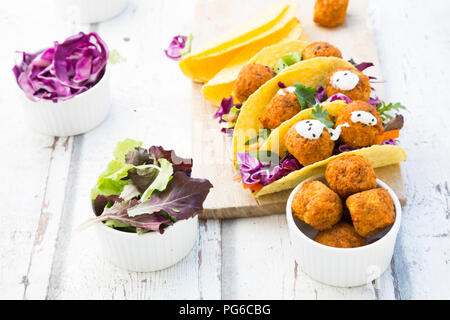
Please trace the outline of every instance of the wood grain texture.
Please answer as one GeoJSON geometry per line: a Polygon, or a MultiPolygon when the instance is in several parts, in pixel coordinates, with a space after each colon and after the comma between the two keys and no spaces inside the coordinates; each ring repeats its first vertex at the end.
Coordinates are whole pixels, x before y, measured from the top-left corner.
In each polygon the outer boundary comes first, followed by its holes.
{"type": "MultiPolygon", "coordinates": [[[[124,271],[113,266],[97,251],[95,234],[89,229],[82,233],[74,232],[74,228],[90,216],[89,190],[109,160],[116,141],[128,137],[139,138],[147,144],[159,144],[176,149],[181,156],[191,156],[193,147],[190,118],[191,84],[179,71],[177,64],[165,58],[161,48],[165,48],[174,34],[187,34],[193,25],[195,1],[133,0],[120,16],[99,25],[85,26],[57,19],[50,0],[11,2],[0,11],[0,28],[15,32],[4,32],[3,48],[0,52],[0,83],[5,93],[0,95],[0,104],[6,111],[0,119],[0,145],[4,156],[0,158],[2,169],[0,229],[0,299],[42,298],[51,299],[185,299],[238,298],[315,299],[413,299],[450,298],[449,278],[450,270],[450,170],[448,165],[450,141],[444,133],[450,112],[447,106],[447,79],[450,26],[450,6],[446,0],[435,0],[426,4],[420,0],[370,0],[368,26],[374,28],[387,100],[400,101],[408,107],[405,127],[400,138],[409,155],[408,162],[401,164],[408,198],[391,266],[377,281],[366,286],[348,289],[331,287],[315,282],[302,272],[292,257],[285,218],[281,215],[244,219],[206,220],[201,222],[198,242],[192,252],[175,267],[155,273],[136,273],[124,271]],[[17,87],[11,72],[14,49],[41,48],[56,39],[61,40],[80,29],[98,31],[112,49],[117,49],[127,62],[112,66],[112,113],[100,127],[87,134],[69,138],[66,150],[64,137],[56,140],[31,131],[23,120],[15,91],[17,87]],[[51,218],[43,229],[46,216],[51,218]]],[[[302,22],[306,27],[311,16],[302,16],[305,5],[299,0],[302,22]]],[[[231,7],[223,6],[223,13],[233,14],[231,7]]],[[[220,28],[219,21],[209,18],[208,22],[220,28]]],[[[242,10],[242,19],[252,15],[242,10]]]]}
{"type": "MultiPolygon", "coordinates": [[[[234,179],[237,174],[230,159],[233,157],[232,153],[231,138],[220,132],[218,121],[212,118],[217,108],[205,100],[200,93],[201,84],[193,84],[191,103],[192,108],[194,169],[196,174],[208,178],[214,186],[204,204],[205,209],[200,217],[206,219],[216,219],[259,216],[284,213],[286,201],[290,194],[289,190],[263,196],[255,198],[249,190],[243,189],[241,184],[234,179]]],[[[314,0],[299,1],[299,8],[298,16],[307,33],[313,41],[328,41],[340,48],[346,60],[353,58],[356,62],[370,61],[376,65],[368,70],[368,74],[381,78],[377,49],[374,37],[368,23],[367,1],[352,1],[349,6],[346,22],[337,28],[325,28],[314,24],[311,18],[313,13],[314,0]]],[[[264,7],[260,1],[223,1],[203,2],[197,6],[195,15],[202,18],[195,21],[194,27],[197,43],[211,41],[211,36],[220,34],[239,22],[243,17],[234,15],[230,16],[222,14],[223,7],[248,14],[258,8],[262,11],[272,3],[264,1],[264,7]]],[[[382,169],[380,178],[387,181],[399,197],[403,205],[406,201],[406,194],[399,165],[393,165],[382,169]]],[[[384,98],[384,83],[375,83],[375,95],[384,98]]]]}

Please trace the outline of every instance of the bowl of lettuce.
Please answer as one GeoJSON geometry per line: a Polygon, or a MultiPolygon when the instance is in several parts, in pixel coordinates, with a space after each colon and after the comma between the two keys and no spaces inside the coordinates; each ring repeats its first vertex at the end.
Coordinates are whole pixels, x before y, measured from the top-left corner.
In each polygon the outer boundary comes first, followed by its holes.
{"type": "Polygon", "coordinates": [[[109,74],[107,66],[109,52],[105,43],[96,32],[86,34],[81,32],[66,39],[61,43],[54,42],[53,46],[33,53],[19,51],[19,60],[12,69],[18,86],[24,114],[32,128],[44,134],[55,136],[67,136],[80,134],[91,130],[101,123],[106,117],[110,109],[110,103],[109,74]]]}
{"type": "Polygon", "coordinates": [[[84,223],[81,227],[95,225],[103,252],[112,263],[124,269],[135,271],[152,271],[164,269],[176,263],[188,254],[196,242],[198,230],[198,215],[203,209],[203,203],[212,185],[208,180],[191,178],[192,159],[185,159],[177,156],[173,150],[165,150],[162,146],[142,147],[142,142],[131,139],[119,141],[114,152],[114,158],[108,165],[106,169],[98,178],[96,186],[91,190],[92,206],[95,216],[84,223]]]}

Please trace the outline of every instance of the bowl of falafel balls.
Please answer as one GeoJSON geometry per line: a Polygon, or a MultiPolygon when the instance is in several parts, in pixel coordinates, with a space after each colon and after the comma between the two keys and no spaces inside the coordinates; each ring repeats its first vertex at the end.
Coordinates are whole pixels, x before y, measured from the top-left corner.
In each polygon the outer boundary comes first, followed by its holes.
{"type": "Polygon", "coordinates": [[[317,281],[337,287],[348,287],[364,285],[378,278],[389,267],[401,221],[401,206],[398,198],[388,185],[376,177],[376,173],[368,160],[358,155],[344,155],[330,161],[326,166],[324,175],[314,176],[300,183],[292,192],[288,200],[286,210],[287,220],[294,256],[304,272],[317,281]]]}

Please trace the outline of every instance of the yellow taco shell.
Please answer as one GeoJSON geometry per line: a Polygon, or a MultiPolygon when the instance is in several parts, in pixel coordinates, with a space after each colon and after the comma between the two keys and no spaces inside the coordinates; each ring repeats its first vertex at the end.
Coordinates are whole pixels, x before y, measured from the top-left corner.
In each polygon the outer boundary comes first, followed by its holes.
{"type": "MultiPolygon", "coordinates": [[[[298,38],[305,38],[306,36],[300,24],[296,24],[295,28],[290,32],[282,42],[266,47],[259,51],[258,53],[248,60],[246,55],[238,55],[231,61],[208,82],[202,87],[202,94],[205,99],[218,106],[224,97],[228,98],[232,94],[234,83],[237,78],[240,71],[244,65],[251,64],[257,64],[266,65],[273,68],[281,57],[291,52],[301,52],[309,43],[309,41],[302,40],[298,40],[298,38]],[[295,40],[288,40],[292,38],[295,40]]],[[[290,70],[291,66],[281,71],[284,72],[290,70]]]]}
{"type": "Polygon", "coordinates": [[[295,16],[298,6],[296,3],[280,3],[266,11],[266,12],[224,35],[205,48],[187,55],[179,61],[179,65],[183,73],[188,77],[197,82],[206,82],[210,80],[238,54],[249,55],[248,59],[264,47],[278,42],[285,38],[299,23],[295,16]]]}

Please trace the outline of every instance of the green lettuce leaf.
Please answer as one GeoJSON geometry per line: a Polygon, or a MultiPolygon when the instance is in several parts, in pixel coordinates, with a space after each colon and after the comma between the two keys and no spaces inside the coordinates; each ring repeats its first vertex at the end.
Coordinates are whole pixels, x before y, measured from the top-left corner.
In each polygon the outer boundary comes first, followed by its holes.
{"type": "Polygon", "coordinates": [[[165,159],[161,157],[158,161],[160,165],[160,171],[157,176],[143,194],[141,198],[141,202],[147,200],[155,190],[161,191],[165,190],[174,172],[172,163],[165,159]]]}
{"type": "Polygon", "coordinates": [[[96,186],[91,191],[91,198],[94,199],[99,195],[109,196],[110,195],[119,195],[125,186],[130,183],[130,180],[121,180],[128,176],[128,170],[134,166],[125,162],[125,155],[137,147],[141,146],[142,142],[131,139],[125,139],[117,144],[114,154],[115,160],[112,160],[108,165],[106,169],[99,177],[96,186]]]}

